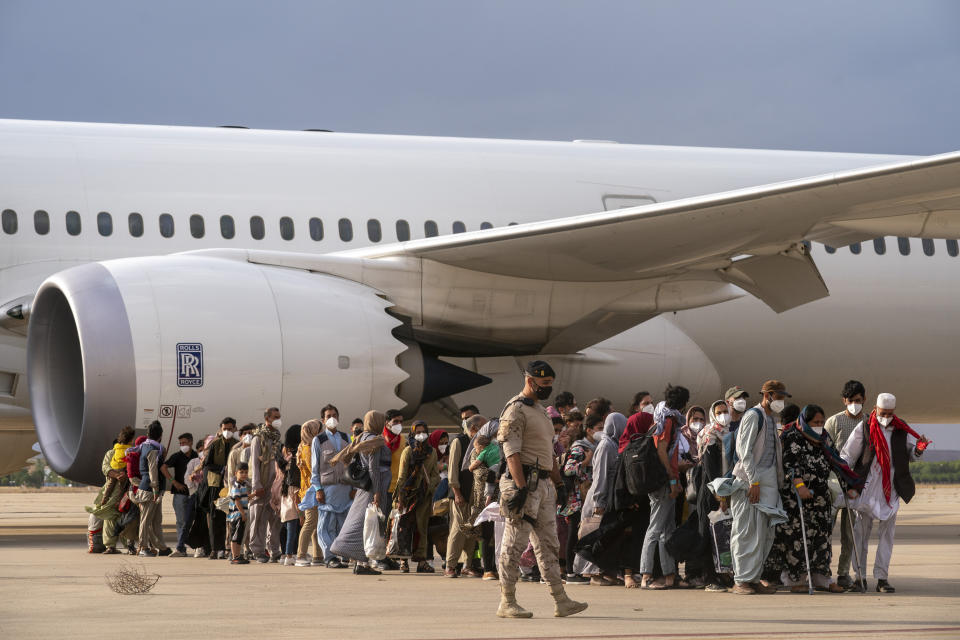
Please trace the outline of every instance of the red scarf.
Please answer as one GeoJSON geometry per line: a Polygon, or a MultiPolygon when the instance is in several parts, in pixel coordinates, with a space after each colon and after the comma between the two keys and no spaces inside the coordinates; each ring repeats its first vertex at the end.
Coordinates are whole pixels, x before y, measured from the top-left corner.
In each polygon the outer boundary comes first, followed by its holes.
{"type": "Polygon", "coordinates": [[[382,434],[385,440],[385,445],[393,452],[397,451],[403,441],[402,434],[394,434],[389,430],[389,423],[384,429],[382,434]]]}
{"type": "MultiPolygon", "coordinates": [[[[884,432],[884,427],[878,422],[875,409],[869,417],[870,441],[875,453],[875,457],[881,469],[883,491],[888,504],[890,503],[891,489],[891,456],[884,432]]],[[[894,430],[905,430],[916,439],[920,441],[920,436],[898,417],[894,415],[891,425],[894,430]]]]}

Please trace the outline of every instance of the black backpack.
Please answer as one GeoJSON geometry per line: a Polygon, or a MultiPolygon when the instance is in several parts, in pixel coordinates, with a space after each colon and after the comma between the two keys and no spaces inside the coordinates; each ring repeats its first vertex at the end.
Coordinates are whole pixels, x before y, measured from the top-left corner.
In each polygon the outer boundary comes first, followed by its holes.
{"type": "Polygon", "coordinates": [[[653,435],[655,429],[651,428],[648,432],[641,437],[634,440],[626,447],[621,457],[622,472],[621,479],[623,492],[638,504],[642,500],[647,500],[647,494],[657,491],[668,483],[668,474],[659,457],[653,435]]]}

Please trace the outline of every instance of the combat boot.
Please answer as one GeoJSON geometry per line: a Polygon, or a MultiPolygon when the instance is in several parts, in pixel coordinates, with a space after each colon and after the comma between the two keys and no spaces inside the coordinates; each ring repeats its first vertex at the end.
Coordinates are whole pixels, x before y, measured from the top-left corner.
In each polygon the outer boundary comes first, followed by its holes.
{"type": "Polygon", "coordinates": [[[588,604],[584,602],[578,602],[573,600],[568,597],[562,585],[551,586],[551,592],[555,600],[555,617],[566,617],[583,611],[588,608],[588,604]]]}
{"type": "Polygon", "coordinates": [[[501,600],[497,612],[497,616],[503,618],[533,618],[532,612],[526,610],[519,606],[516,600],[515,593],[501,590],[501,600]]]}

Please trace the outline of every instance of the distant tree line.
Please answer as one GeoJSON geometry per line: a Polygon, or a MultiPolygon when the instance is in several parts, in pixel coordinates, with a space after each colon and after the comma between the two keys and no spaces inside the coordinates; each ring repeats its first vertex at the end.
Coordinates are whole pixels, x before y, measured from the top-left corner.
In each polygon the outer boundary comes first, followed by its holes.
{"type": "Polygon", "coordinates": [[[919,483],[938,484],[955,484],[960,483],[960,460],[955,461],[935,462],[917,462],[910,465],[911,473],[915,481],[919,483]]]}
{"type": "Polygon", "coordinates": [[[34,488],[39,488],[45,486],[74,486],[68,480],[46,467],[45,460],[41,457],[19,471],[0,477],[0,486],[18,486],[34,488]]]}

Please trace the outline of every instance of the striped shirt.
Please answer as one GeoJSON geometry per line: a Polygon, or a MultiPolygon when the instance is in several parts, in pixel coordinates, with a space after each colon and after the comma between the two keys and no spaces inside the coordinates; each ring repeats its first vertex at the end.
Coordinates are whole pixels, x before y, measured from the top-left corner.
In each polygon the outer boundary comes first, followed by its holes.
{"type": "Polygon", "coordinates": [[[235,480],[230,490],[229,495],[231,499],[229,507],[229,513],[227,518],[230,522],[241,518],[241,513],[237,506],[235,498],[239,497],[243,509],[246,510],[248,506],[249,483],[235,480]]]}

